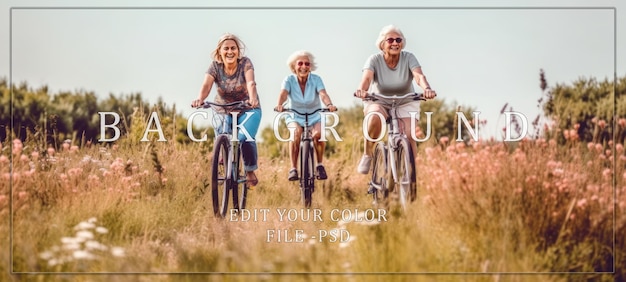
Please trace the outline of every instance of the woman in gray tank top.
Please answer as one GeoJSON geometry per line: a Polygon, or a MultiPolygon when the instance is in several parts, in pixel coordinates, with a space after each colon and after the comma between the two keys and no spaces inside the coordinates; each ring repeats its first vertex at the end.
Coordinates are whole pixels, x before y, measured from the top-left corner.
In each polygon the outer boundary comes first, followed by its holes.
{"type": "MultiPolygon", "coordinates": [[[[406,43],[404,36],[400,29],[390,24],[382,29],[376,42],[381,52],[372,55],[367,59],[363,69],[362,79],[355,93],[356,97],[365,98],[368,92],[391,96],[402,95],[413,92],[413,81],[424,90],[424,98],[431,99],[435,97],[436,93],[430,86],[416,57],[412,53],[403,50],[406,43]]],[[[374,144],[364,138],[364,153],[357,168],[358,172],[364,174],[369,173],[374,144]]],[[[416,117],[419,117],[419,101],[414,101],[400,106],[398,113],[401,123],[406,125],[410,124],[410,112],[417,112],[416,117]]],[[[379,118],[368,119],[367,129],[369,136],[374,139],[378,139],[384,125],[379,118]]],[[[387,109],[373,101],[364,101],[364,115],[374,112],[378,112],[386,118],[388,117],[387,109]]],[[[411,142],[414,153],[416,150],[416,142],[411,142]]],[[[405,129],[401,126],[400,129],[403,133],[405,129]]],[[[411,134],[406,131],[407,136],[411,134]]]]}

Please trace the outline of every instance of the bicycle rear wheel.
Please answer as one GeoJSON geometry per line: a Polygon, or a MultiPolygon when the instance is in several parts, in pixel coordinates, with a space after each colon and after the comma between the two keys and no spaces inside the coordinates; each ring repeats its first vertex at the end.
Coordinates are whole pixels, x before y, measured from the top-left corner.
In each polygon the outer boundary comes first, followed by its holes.
{"type": "Polygon", "coordinates": [[[398,198],[403,209],[407,209],[409,203],[415,200],[416,196],[416,177],[414,156],[410,142],[407,138],[399,138],[396,142],[398,149],[396,153],[397,159],[396,157],[397,179],[398,189],[395,189],[398,194],[398,198]]]}
{"type": "Polygon", "coordinates": [[[217,137],[214,143],[211,178],[212,200],[214,214],[218,217],[223,217],[227,214],[228,204],[229,188],[231,180],[228,176],[227,168],[229,151],[229,141],[227,136],[222,135],[217,137]]]}
{"type": "Polygon", "coordinates": [[[308,208],[311,206],[313,189],[314,189],[314,180],[315,178],[313,168],[314,170],[314,166],[313,151],[311,141],[306,140],[302,142],[302,146],[300,150],[301,157],[300,155],[301,164],[300,162],[302,176],[300,180],[301,186],[301,191],[302,201],[305,207],[308,208]]]}
{"type": "Polygon", "coordinates": [[[384,143],[379,142],[376,145],[373,156],[372,165],[372,173],[370,185],[374,186],[373,193],[373,199],[375,204],[383,204],[387,200],[389,191],[388,188],[388,179],[387,150],[385,147],[384,143]]]}

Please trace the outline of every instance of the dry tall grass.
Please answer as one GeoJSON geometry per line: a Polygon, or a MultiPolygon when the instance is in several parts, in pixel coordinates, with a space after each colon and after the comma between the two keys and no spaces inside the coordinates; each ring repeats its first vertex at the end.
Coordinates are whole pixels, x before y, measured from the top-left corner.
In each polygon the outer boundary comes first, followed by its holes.
{"type": "Polygon", "coordinates": [[[517,144],[482,141],[468,144],[441,141],[435,146],[420,146],[418,169],[419,198],[406,213],[376,210],[366,192],[367,176],[354,173],[360,153],[358,136],[342,136],[357,141],[334,144],[336,153],[325,160],[330,179],[318,182],[311,211],[302,210],[297,183],[287,181],[288,159],[283,149],[280,157],[272,158],[267,147],[260,145],[259,185],[249,193],[248,209],[257,215],[256,220],[246,221],[214,218],[210,204],[209,157],[203,144],[150,143],[129,147],[67,146],[58,151],[37,152],[35,141],[16,142],[11,153],[5,141],[0,161],[0,216],[3,220],[0,232],[3,252],[0,269],[17,273],[2,279],[6,281],[108,281],[112,280],[141,281],[271,280],[379,281],[382,274],[384,280],[411,281],[417,280],[524,281],[530,279],[549,281],[625,279],[624,244],[626,196],[626,157],[623,144],[582,144],[569,134],[568,143],[560,146],[553,140],[525,140],[517,144]],[[343,211],[349,214],[380,218],[376,221],[334,218],[343,211]],[[296,216],[296,220],[281,220],[280,212],[293,210],[283,215],[296,216]],[[324,231],[337,235],[335,243],[328,236],[319,242],[324,231]]]}

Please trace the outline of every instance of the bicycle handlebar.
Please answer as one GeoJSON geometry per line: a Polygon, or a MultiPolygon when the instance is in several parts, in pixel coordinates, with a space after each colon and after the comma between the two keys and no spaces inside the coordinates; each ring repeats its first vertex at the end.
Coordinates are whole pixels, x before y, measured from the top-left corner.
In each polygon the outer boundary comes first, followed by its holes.
{"type": "MultiPolygon", "coordinates": [[[[395,96],[388,96],[380,94],[374,93],[368,93],[366,97],[362,99],[368,101],[387,100],[400,100],[410,98],[412,97],[412,100],[415,100],[426,101],[427,99],[423,97],[423,93],[411,92],[412,93],[407,93],[403,95],[395,96]]],[[[356,93],[354,95],[356,98],[356,93]]]]}
{"type": "MultiPolygon", "coordinates": [[[[309,116],[314,114],[318,112],[328,112],[331,111],[327,108],[320,108],[309,113],[303,113],[298,111],[294,109],[288,108],[283,108],[282,112],[294,112],[294,113],[306,116],[309,116]]],[[[277,110],[275,109],[274,109],[275,111],[277,110]]]]}
{"type": "Polygon", "coordinates": [[[208,101],[204,101],[200,106],[195,107],[196,109],[203,108],[209,108],[215,106],[215,107],[226,108],[230,107],[237,108],[241,108],[245,106],[249,106],[250,105],[247,100],[243,100],[245,101],[238,101],[229,103],[221,104],[208,101]]]}

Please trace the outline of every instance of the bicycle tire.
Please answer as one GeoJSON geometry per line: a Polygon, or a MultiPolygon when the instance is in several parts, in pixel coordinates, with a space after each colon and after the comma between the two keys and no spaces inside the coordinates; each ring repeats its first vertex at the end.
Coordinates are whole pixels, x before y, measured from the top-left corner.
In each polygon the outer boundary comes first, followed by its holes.
{"type": "Polygon", "coordinates": [[[388,185],[388,173],[387,154],[387,150],[384,143],[378,142],[375,147],[373,155],[372,164],[372,170],[371,181],[370,185],[374,185],[382,189],[374,188],[372,195],[375,204],[384,204],[387,200],[389,194],[388,185]]]}
{"type": "Polygon", "coordinates": [[[403,209],[407,209],[409,203],[415,200],[416,196],[416,182],[415,163],[413,151],[408,139],[406,138],[400,138],[396,141],[397,149],[396,156],[397,180],[398,188],[396,191],[400,203],[403,209]]]}
{"type": "Polygon", "coordinates": [[[219,136],[215,139],[211,172],[211,178],[212,200],[214,214],[218,217],[222,217],[226,216],[228,205],[228,200],[229,188],[231,181],[229,177],[227,177],[227,166],[229,151],[229,141],[227,136],[219,136]]]}
{"type": "Polygon", "coordinates": [[[235,179],[239,179],[238,183],[233,183],[233,203],[236,203],[236,207],[239,211],[246,208],[248,185],[246,179],[246,174],[243,163],[243,157],[241,149],[241,144],[240,147],[238,157],[238,162],[236,162],[236,170],[237,174],[235,179]]]}
{"type": "Polygon", "coordinates": [[[301,180],[301,189],[302,201],[305,207],[308,208],[311,206],[313,189],[314,189],[314,182],[315,176],[313,170],[314,166],[314,162],[311,141],[307,140],[302,142],[301,153],[301,171],[302,175],[301,180]]]}

